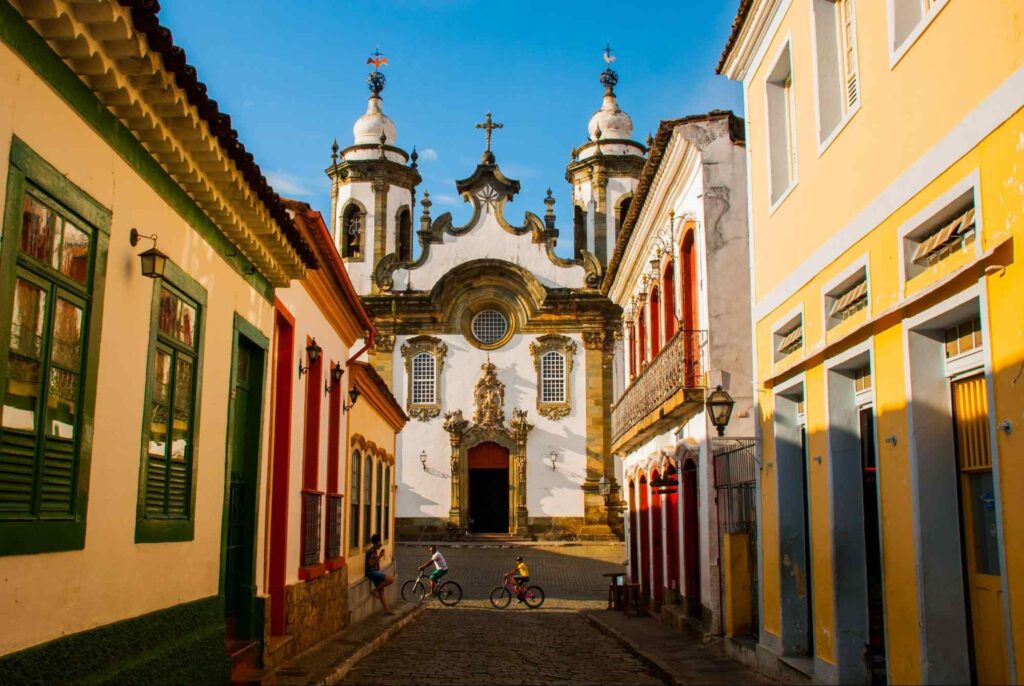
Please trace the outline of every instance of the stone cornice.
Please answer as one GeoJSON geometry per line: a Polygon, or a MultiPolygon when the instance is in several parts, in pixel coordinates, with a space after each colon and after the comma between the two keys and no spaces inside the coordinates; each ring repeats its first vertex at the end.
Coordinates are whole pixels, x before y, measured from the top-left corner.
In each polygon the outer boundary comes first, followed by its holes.
{"type": "Polygon", "coordinates": [[[306,266],[316,266],[315,259],[291,222],[279,200],[237,138],[228,116],[220,113],[215,102],[206,96],[206,86],[197,80],[194,69],[185,63],[185,55],[155,17],[155,3],[140,0],[105,0],[84,4],[61,0],[15,0],[15,5],[35,30],[132,134],[248,260],[275,286],[286,286],[291,278],[303,276],[306,266]]]}

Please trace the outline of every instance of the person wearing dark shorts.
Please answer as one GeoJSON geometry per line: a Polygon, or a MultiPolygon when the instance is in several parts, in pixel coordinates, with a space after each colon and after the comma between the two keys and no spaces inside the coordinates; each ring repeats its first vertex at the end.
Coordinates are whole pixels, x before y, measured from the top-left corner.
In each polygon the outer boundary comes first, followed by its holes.
{"type": "Polygon", "coordinates": [[[380,569],[380,563],[384,553],[380,535],[375,533],[370,540],[371,545],[365,556],[365,575],[370,580],[374,587],[371,593],[378,598],[386,614],[394,614],[388,607],[384,594],[385,588],[394,582],[394,578],[383,573],[380,569]]]}

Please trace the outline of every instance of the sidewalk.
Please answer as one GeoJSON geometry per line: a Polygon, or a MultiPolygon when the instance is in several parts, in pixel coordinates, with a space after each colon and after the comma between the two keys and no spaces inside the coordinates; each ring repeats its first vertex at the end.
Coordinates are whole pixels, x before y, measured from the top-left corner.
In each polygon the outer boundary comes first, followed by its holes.
{"type": "Polygon", "coordinates": [[[399,602],[393,605],[394,615],[375,614],[365,620],[345,629],[281,666],[263,678],[262,683],[268,686],[304,686],[308,684],[335,684],[341,681],[358,662],[375,652],[397,633],[418,617],[424,611],[424,604],[399,602]]]}
{"type": "Polygon", "coordinates": [[[720,644],[705,646],[698,641],[666,626],[653,618],[645,617],[627,617],[619,611],[595,610],[583,613],[584,617],[600,630],[622,642],[658,672],[667,683],[675,685],[690,684],[768,684],[775,683],[758,673],[751,671],[722,653],[720,644]]]}

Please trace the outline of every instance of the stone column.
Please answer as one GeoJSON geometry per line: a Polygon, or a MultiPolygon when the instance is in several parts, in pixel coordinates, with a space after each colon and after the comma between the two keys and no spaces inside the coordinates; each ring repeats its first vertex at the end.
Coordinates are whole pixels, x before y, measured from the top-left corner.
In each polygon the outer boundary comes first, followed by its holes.
{"type": "Polygon", "coordinates": [[[392,391],[394,394],[393,361],[393,355],[396,339],[395,335],[387,334],[378,334],[374,340],[374,342],[369,351],[369,362],[374,369],[381,377],[392,391]]]}
{"type": "Polygon", "coordinates": [[[461,504],[461,494],[460,490],[461,482],[460,474],[461,468],[461,452],[462,436],[461,432],[450,432],[451,457],[450,455],[451,481],[450,507],[448,518],[449,523],[457,527],[462,527],[461,504]]]}
{"type": "Polygon", "coordinates": [[[610,407],[612,396],[614,335],[610,330],[584,331],[586,390],[586,479],[583,487],[585,502],[585,523],[589,533],[609,533],[609,514],[599,490],[599,483],[602,475],[610,482],[614,477],[614,457],[611,453],[610,407]]]}
{"type": "Polygon", "coordinates": [[[527,479],[526,475],[527,455],[527,437],[533,426],[527,419],[527,411],[514,407],[510,424],[510,432],[514,447],[510,456],[510,468],[514,469],[513,480],[513,514],[512,531],[518,535],[525,535],[529,533],[529,519],[527,503],[527,479]]]}
{"type": "Polygon", "coordinates": [[[595,249],[594,253],[600,263],[605,267],[608,262],[608,254],[607,245],[608,231],[607,218],[608,214],[607,207],[607,186],[608,180],[606,172],[602,169],[598,169],[593,178],[594,185],[593,190],[595,201],[594,230],[595,249]]]}
{"type": "Polygon", "coordinates": [[[371,185],[374,195],[374,237],[373,260],[374,269],[387,252],[387,197],[390,185],[381,178],[374,178],[371,185]]]}

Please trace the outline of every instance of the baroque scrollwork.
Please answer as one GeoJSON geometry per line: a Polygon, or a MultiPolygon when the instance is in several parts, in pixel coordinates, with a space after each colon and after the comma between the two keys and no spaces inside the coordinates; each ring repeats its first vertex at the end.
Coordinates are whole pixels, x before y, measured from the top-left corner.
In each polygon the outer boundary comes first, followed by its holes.
{"type": "Polygon", "coordinates": [[[505,386],[497,377],[495,365],[489,361],[482,366],[484,374],[478,381],[474,389],[474,422],[481,426],[504,427],[504,396],[505,386]]]}
{"type": "Polygon", "coordinates": [[[422,335],[411,338],[403,343],[400,350],[404,359],[407,381],[406,403],[407,415],[419,421],[428,421],[440,415],[441,377],[445,359],[448,353],[448,346],[440,339],[430,336],[422,335]],[[414,402],[413,391],[413,360],[422,353],[426,353],[432,356],[434,372],[432,402],[414,402]]]}
{"type": "Polygon", "coordinates": [[[548,334],[538,337],[535,341],[531,342],[529,348],[533,359],[537,382],[537,410],[539,414],[552,420],[560,420],[569,414],[572,408],[570,379],[578,346],[574,340],[566,336],[557,334],[548,334]],[[543,385],[542,358],[549,352],[561,353],[564,364],[563,371],[563,400],[557,401],[545,401],[543,385]]]}

